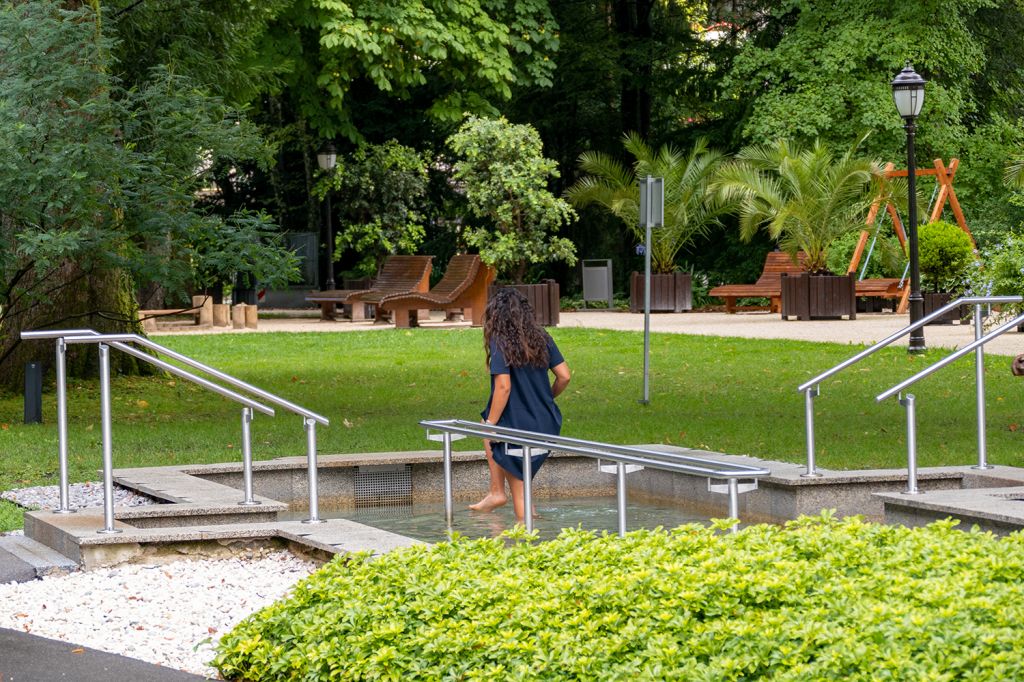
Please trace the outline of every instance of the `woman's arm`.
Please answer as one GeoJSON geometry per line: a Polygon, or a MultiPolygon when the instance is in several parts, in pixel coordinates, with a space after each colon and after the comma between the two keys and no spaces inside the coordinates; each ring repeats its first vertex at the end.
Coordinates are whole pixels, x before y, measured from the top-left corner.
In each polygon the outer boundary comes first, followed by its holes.
{"type": "Polygon", "coordinates": [[[497,424],[508,402],[511,390],[511,381],[510,374],[494,374],[494,384],[490,410],[488,414],[487,422],[493,424],[497,424]]]}
{"type": "Polygon", "coordinates": [[[555,380],[552,385],[552,394],[553,398],[557,398],[562,393],[569,383],[571,378],[571,373],[566,362],[563,362],[550,369],[555,374],[555,380]]]}

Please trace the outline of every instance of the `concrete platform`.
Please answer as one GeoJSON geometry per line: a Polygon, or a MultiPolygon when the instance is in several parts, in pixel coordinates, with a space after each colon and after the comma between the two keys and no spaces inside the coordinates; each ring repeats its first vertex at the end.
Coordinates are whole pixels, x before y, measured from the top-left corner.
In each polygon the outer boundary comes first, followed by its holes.
{"type": "MultiPolygon", "coordinates": [[[[260,505],[240,506],[241,467],[239,463],[127,469],[114,472],[118,483],[163,500],[163,504],[115,509],[115,534],[104,534],[102,509],[87,509],[71,515],[40,511],[25,514],[25,536],[66,557],[65,562],[88,569],[136,561],[158,561],[183,556],[223,556],[254,545],[282,546],[323,560],[340,553],[366,551],[379,554],[422,542],[340,518],[312,524],[277,517],[287,510],[291,518],[309,507],[305,458],[291,457],[254,463],[253,482],[260,505]]],[[[722,461],[769,468],[771,475],[760,480],[757,489],[739,496],[739,517],[745,522],[781,522],[833,508],[840,515],[862,515],[870,520],[913,525],[951,516],[1001,533],[1024,527],[1024,470],[1003,466],[980,471],[969,466],[929,468],[917,472],[921,495],[906,496],[906,470],[835,471],[821,470],[817,478],[804,477],[804,466],[670,446],[641,446],[722,461]]],[[[318,469],[322,508],[354,506],[355,480],[365,469],[392,471],[396,465],[406,468],[410,480],[408,503],[440,500],[443,488],[439,453],[435,451],[321,457],[318,469]]],[[[648,469],[627,475],[628,499],[676,503],[710,519],[727,516],[727,497],[709,490],[708,479],[648,469]]],[[[599,471],[593,459],[555,453],[549,460],[535,490],[539,498],[558,495],[615,495],[615,475],[599,471]]],[[[487,470],[482,451],[454,453],[457,500],[473,499],[487,490],[487,470]]],[[[1,562],[25,572],[16,562],[1,562]]]]}

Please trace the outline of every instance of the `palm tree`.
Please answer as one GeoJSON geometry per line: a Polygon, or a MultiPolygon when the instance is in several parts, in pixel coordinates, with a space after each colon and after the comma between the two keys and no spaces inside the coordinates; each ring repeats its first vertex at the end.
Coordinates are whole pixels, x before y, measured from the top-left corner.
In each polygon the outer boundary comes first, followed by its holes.
{"type": "Polygon", "coordinates": [[[723,200],[739,202],[740,238],[749,241],[762,227],[779,242],[779,246],[796,260],[799,251],[806,253],[806,269],[815,274],[828,272],[826,261],[829,247],[839,238],[851,232],[864,229],[864,216],[869,207],[887,187],[883,167],[876,161],[859,158],[855,155],[862,139],[838,159],[829,148],[818,140],[811,148],[804,148],[793,142],[781,140],[772,145],[751,145],[738,153],[735,161],[721,168],[716,186],[723,200]]]}
{"type": "Polygon", "coordinates": [[[597,203],[625,222],[641,243],[645,238],[645,230],[639,227],[639,197],[638,178],[648,176],[664,178],[664,226],[653,231],[651,250],[652,270],[657,273],[672,273],[675,269],[675,259],[678,251],[719,224],[719,216],[729,212],[729,208],[719,196],[709,190],[716,171],[724,158],[721,153],[708,148],[706,139],[700,138],[686,155],[670,145],[661,146],[655,153],[636,133],[628,133],[623,140],[624,148],[636,159],[631,169],[610,156],[599,152],[585,152],[579,156],[579,168],[587,174],[566,191],[566,197],[577,208],[597,203]]]}
{"type": "Polygon", "coordinates": [[[1009,187],[1016,188],[1024,188],[1024,158],[1017,158],[1007,164],[1004,175],[1004,180],[1009,187]]]}

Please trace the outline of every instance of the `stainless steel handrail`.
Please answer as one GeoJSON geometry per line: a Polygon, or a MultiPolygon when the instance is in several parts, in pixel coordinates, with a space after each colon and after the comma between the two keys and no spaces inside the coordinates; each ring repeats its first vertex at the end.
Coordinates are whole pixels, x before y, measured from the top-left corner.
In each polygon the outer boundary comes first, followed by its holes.
{"type": "MultiPolygon", "coordinates": [[[[325,417],[237,378],[220,371],[206,364],[174,351],[147,338],[136,334],[101,334],[94,332],[89,337],[108,342],[112,345],[116,342],[132,342],[160,353],[185,364],[209,374],[229,384],[242,389],[265,400],[303,417],[312,419],[321,425],[329,425],[329,420],[325,417]]],[[[70,341],[73,335],[65,335],[65,339],[70,341]]]]}
{"type": "Polygon", "coordinates": [[[272,416],[276,415],[274,409],[231,390],[223,387],[188,371],[147,354],[133,347],[117,341],[110,341],[108,336],[69,336],[63,338],[66,344],[102,343],[109,340],[108,345],[153,365],[163,370],[193,382],[211,391],[263,413],[272,416]]]}
{"type": "Polygon", "coordinates": [[[571,438],[461,420],[424,420],[419,423],[429,432],[432,428],[443,435],[444,496],[445,518],[450,529],[453,521],[452,464],[451,438],[453,434],[497,440],[522,446],[524,450],[524,522],[528,532],[533,530],[532,513],[532,458],[532,449],[554,450],[616,462],[618,481],[617,487],[619,536],[626,533],[625,508],[625,477],[627,464],[638,465],[680,473],[728,480],[729,512],[731,518],[738,518],[738,479],[768,476],[771,472],[766,468],[718,461],[706,458],[571,438]]]}
{"type": "MultiPolygon", "coordinates": [[[[899,395],[899,404],[907,409],[908,487],[906,494],[917,494],[919,490],[917,484],[916,419],[916,400],[913,394],[903,395],[903,391],[918,381],[936,372],[972,351],[976,351],[976,357],[980,357],[983,346],[994,339],[1024,323],[1024,313],[996,328],[967,345],[959,349],[878,395],[875,401],[880,402],[894,395],[899,395]]],[[[979,383],[981,390],[981,400],[979,404],[979,444],[984,445],[984,394],[983,383],[979,383]]],[[[983,459],[975,468],[991,468],[983,459]]],[[[979,359],[979,381],[982,381],[983,365],[979,359]]]]}
{"type": "MultiPolygon", "coordinates": [[[[975,296],[956,299],[927,315],[917,322],[909,325],[797,387],[797,391],[805,393],[805,429],[807,460],[807,469],[802,477],[819,477],[815,462],[814,409],[813,401],[820,393],[818,386],[821,382],[867,357],[952,310],[963,305],[975,305],[975,338],[980,338],[982,332],[981,319],[981,306],[1002,303],[1018,303],[1024,300],[1023,296],[975,296]]],[[[983,376],[979,368],[977,376],[979,412],[983,415],[983,376]]],[[[984,444],[982,440],[979,449],[979,468],[987,468],[984,464],[984,444]]],[[[979,355],[978,366],[983,367],[983,358],[979,355]]]]}
{"type": "Polygon", "coordinates": [[[251,424],[254,409],[274,416],[273,409],[238,393],[143,352],[126,344],[134,343],[163,354],[287,409],[303,417],[307,438],[310,517],[305,523],[319,523],[315,428],[317,423],[330,424],[326,418],[232,376],[135,334],[103,334],[90,329],[71,329],[67,330],[38,330],[22,332],[23,340],[57,338],[57,381],[58,445],[60,465],[60,495],[58,513],[71,513],[68,491],[66,387],[65,351],[67,343],[96,343],[100,353],[101,377],[101,408],[103,420],[104,500],[105,527],[100,533],[116,533],[113,522],[109,368],[109,347],[115,348],[244,405],[242,412],[243,487],[245,496],[240,505],[258,505],[252,490],[251,424]]]}

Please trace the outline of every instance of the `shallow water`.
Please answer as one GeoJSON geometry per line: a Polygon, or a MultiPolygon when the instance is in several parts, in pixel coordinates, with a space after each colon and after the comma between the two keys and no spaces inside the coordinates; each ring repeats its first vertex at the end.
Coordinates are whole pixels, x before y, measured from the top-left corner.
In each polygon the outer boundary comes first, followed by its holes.
{"type": "MultiPolygon", "coordinates": [[[[321,518],[343,518],[427,542],[436,542],[448,539],[442,503],[402,506],[352,509],[320,513],[321,518]]],[[[533,523],[541,538],[554,538],[564,528],[579,528],[616,533],[618,529],[616,499],[612,497],[576,497],[538,500],[535,504],[538,516],[533,523]]],[[[515,525],[511,503],[493,512],[472,512],[466,508],[467,502],[456,502],[453,529],[462,535],[475,538],[496,536],[515,525]]],[[[708,519],[668,504],[630,502],[627,506],[627,530],[661,527],[671,528],[687,523],[706,523],[708,519]]],[[[297,513],[295,518],[304,518],[304,513],[297,513]]]]}

